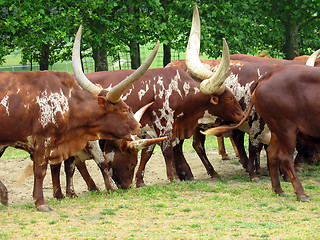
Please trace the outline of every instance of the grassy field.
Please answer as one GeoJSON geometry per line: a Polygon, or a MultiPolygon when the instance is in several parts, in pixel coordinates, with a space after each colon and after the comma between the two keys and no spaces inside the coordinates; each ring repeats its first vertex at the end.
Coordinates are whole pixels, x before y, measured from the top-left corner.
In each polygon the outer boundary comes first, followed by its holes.
{"type": "MultiPolygon", "coordinates": [[[[33,204],[13,205],[8,207],[0,206],[0,239],[143,239],[304,239],[319,239],[320,225],[320,165],[304,165],[305,172],[298,174],[307,194],[311,196],[311,202],[297,202],[291,183],[282,182],[282,186],[287,194],[287,197],[279,197],[272,192],[269,176],[263,175],[258,183],[250,182],[246,175],[238,175],[205,181],[176,182],[169,184],[160,184],[138,189],[118,190],[114,193],[98,192],[88,193],[77,199],[71,199],[67,198],[61,201],[52,200],[47,203],[54,208],[53,212],[45,213],[37,211],[33,204]]],[[[185,154],[194,154],[191,143],[189,139],[184,150],[185,154]]],[[[16,156],[16,149],[10,149],[5,157],[11,157],[16,156]]],[[[209,138],[205,145],[216,146],[215,138],[209,138]]],[[[227,141],[227,147],[230,152],[231,145],[227,141]]]]}
{"type": "MultiPolygon", "coordinates": [[[[304,165],[304,172],[298,174],[307,194],[312,197],[310,202],[297,202],[291,183],[281,182],[288,197],[279,197],[272,192],[269,176],[263,175],[258,183],[249,181],[247,175],[236,174],[232,176],[204,181],[175,182],[170,184],[159,184],[138,189],[120,190],[110,194],[103,192],[89,192],[77,199],[71,199],[67,198],[61,201],[52,200],[47,202],[55,211],[47,213],[37,211],[33,204],[13,205],[7,207],[0,205],[0,239],[160,239],[288,239],[319,239],[320,225],[320,165],[304,165]]],[[[13,158],[25,158],[30,155],[22,150],[8,148],[0,161],[13,158]]],[[[189,154],[196,154],[191,146],[191,140],[187,140],[184,146],[184,153],[189,154]]],[[[19,64],[19,55],[9,56],[6,64],[14,65],[19,64]]],[[[206,147],[218,147],[214,137],[209,137],[206,143],[206,147]]],[[[162,57],[161,53],[152,67],[161,67],[162,57]]],[[[227,148],[231,149],[231,143],[227,141],[227,148]]],[[[161,151],[157,147],[156,152],[161,151]]]]}
{"type": "Polygon", "coordinates": [[[312,197],[312,201],[305,203],[296,200],[292,191],[291,183],[282,183],[289,197],[280,197],[271,193],[269,177],[265,177],[258,183],[253,183],[242,177],[236,176],[210,182],[199,181],[185,182],[176,182],[166,185],[159,185],[125,191],[118,191],[112,194],[100,193],[89,193],[85,196],[77,199],[67,199],[60,201],[48,201],[55,211],[47,213],[38,212],[33,205],[1,207],[0,214],[1,233],[0,238],[5,239],[128,239],[304,239],[319,239],[320,221],[320,185],[319,166],[307,166],[305,175],[300,177],[307,191],[312,197]]]}

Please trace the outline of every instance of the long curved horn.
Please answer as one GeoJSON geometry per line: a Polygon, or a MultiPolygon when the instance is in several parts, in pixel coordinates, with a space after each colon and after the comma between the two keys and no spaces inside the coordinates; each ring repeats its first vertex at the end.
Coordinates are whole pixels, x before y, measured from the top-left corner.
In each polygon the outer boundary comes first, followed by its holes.
{"type": "Polygon", "coordinates": [[[307,66],[315,66],[315,62],[317,58],[320,53],[320,49],[319,49],[313,53],[308,59],[306,63],[307,66]]]}
{"type": "Polygon", "coordinates": [[[100,93],[103,89],[95,85],[87,78],[83,72],[81,64],[80,55],[80,48],[81,38],[82,26],[81,24],[76,35],[76,37],[74,43],[72,55],[72,63],[74,74],[79,84],[84,90],[89,92],[93,94],[94,95],[99,95],[100,93]]]}
{"type": "Polygon", "coordinates": [[[138,121],[136,122],[140,122],[140,121],[142,117],[142,116],[145,112],[154,102],[152,102],[140,108],[134,115],[134,118],[138,121]]]}
{"type": "Polygon", "coordinates": [[[203,80],[200,84],[200,89],[203,93],[208,95],[211,94],[220,95],[224,92],[225,88],[225,86],[224,82],[226,79],[228,75],[230,66],[230,56],[228,46],[226,41],[223,37],[223,51],[221,61],[217,70],[212,76],[208,79],[203,80]]]}
{"type": "Polygon", "coordinates": [[[120,99],[121,95],[145,73],[151,64],[157,53],[159,46],[159,41],[157,41],[157,43],[155,47],[152,52],[143,64],[135,71],[121,82],[115,86],[108,92],[107,97],[109,101],[113,103],[117,103],[120,99]]]}
{"type": "Polygon", "coordinates": [[[168,137],[159,137],[161,138],[146,139],[142,139],[133,141],[129,141],[128,144],[128,148],[138,151],[143,149],[152,144],[153,144],[157,143],[166,139],[168,137]]]}
{"type": "Polygon", "coordinates": [[[218,95],[222,94],[225,88],[224,82],[227,76],[229,71],[230,59],[230,55],[227,43],[225,39],[223,39],[223,49],[222,58],[218,70],[214,73],[207,68],[200,60],[199,55],[200,51],[200,47],[201,27],[199,14],[198,9],[196,4],[194,4],[193,18],[192,23],[189,39],[186,51],[186,65],[191,75],[201,80],[200,90],[205,94],[214,94],[218,95]]]}
{"type": "Polygon", "coordinates": [[[211,77],[213,73],[208,68],[204,66],[200,60],[199,56],[200,54],[200,44],[201,30],[201,26],[199,14],[198,9],[196,4],[194,3],[193,17],[192,22],[188,43],[186,51],[186,64],[187,68],[191,75],[201,80],[207,79],[211,77]]]}

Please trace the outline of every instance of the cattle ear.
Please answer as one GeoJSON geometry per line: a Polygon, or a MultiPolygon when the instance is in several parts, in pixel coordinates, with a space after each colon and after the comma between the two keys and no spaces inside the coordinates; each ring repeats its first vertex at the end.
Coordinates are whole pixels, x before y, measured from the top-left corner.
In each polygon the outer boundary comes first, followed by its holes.
{"type": "Polygon", "coordinates": [[[217,105],[219,101],[219,97],[217,96],[213,96],[212,98],[211,96],[210,102],[215,105],[217,105]]]}
{"type": "Polygon", "coordinates": [[[100,107],[105,108],[106,102],[106,98],[101,96],[98,96],[98,103],[100,107]]]}

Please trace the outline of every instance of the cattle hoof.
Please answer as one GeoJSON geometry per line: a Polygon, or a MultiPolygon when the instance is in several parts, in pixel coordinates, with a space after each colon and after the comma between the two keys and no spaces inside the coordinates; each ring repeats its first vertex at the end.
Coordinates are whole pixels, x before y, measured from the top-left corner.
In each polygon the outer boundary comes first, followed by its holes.
{"type": "Polygon", "coordinates": [[[303,195],[299,197],[298,196],[298,200],[303,202],[307,202],[311,201],[311,198],[309,196],[303,195]]]}
{"type": "Polygon", "coordinates": [[[227,154],[226,156],[222,156],[222,160],[226,161],[224,160],[230,160],[230,158],[227,154]]]}
{"type": "Polygon", "coordinates": [[[189,179],[186,179],[186,181],[196,181],[194,177],[193,177],[189,179]]]}
{"type": "Polygon", "coordinates": [[[301,167],[297,167],[296,166],[295,171],[300,173],[304,172],[304,169],[301,167]]]}
{"type": "Polygon", "coordinates": [[[277,194],[282,197],[287,197],[287,194],[285,192],[281,192],[283,193],[277,194]]]}
{"type": "Polygon", "coordinates": [[[142,184],[137,184],[136,187],[138,188],[145,187],[147,185],[144,183],[140,183],[142,184]]]}
{"type": "Polygon", "coordinates": [[[53,209],[49,206],[45,204],[43,205],[37,206],[37,208],[39,211],[46,212],[53,211],[53,209]]]}
{"type": "Polygon", "coordinates": [[[72,194],[68,194],[66,195],[70,198],[78,198],[77,194],[73,193],[72,194]]]}
{"type": "Polygon", "coordinates": [[[210,178],[215,178],[219,179],[222,177],[217,173],[216,172],[212,174],[208,174],[212,177],[210,178]]]}
{"type": "Polygon", "coordinates": [[[8,206],[8,199],[1,199],[1,203],[6,206],[8,206]]]}
{"type": "Polygon", "coordinates": [[[255,182],[259,182],[260,181],[259,177],[254,177],[250,179],[252,180],[250,181],[255,182]]]}

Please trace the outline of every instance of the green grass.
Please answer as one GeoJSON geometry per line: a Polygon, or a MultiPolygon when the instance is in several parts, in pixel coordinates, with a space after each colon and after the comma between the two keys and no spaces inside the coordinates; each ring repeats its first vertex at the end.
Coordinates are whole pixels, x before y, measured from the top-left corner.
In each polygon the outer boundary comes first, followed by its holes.
{"type": "Polygon", "coordinates": [[[30,157],[30,154],[27,152],[23,150],[14,148],[12,147],[8,147],[5,151],[3,155],[2,154],[1,159],[10,159],[21,158],[25,158],[30,157]]]}
{"type": "MultiPolygon", "coordinates": [[[[298,202],[293,196],[283,197],[277,196],[271,192],[269,178],[258,183],[237,181],[237,179],[228,178],[223,181],[217,180],[208,181],[174,182],[170,184],[150,186],[139,189],[121,190],[110,194],[93,192],[78,199],[64,199],[60,201],[48,201],[55,211],[47,213],[41,213],[32,208],[26,208],[22,206],[11,206],[0,210],[0,223],[3,230],[0,238],[5,239],[15,239],[27,237],[37,239],[59,239],[63,238],[72,239],[155,239],[317,239],[320,225],[320,201],[319,197],[307,203],[298,202]]],[[[319,190],[311,189],[307,192],[312,196],[319,196],[319,190]]],[[[320,166],[310,166],[315,171],[319,171],[320,166]]],[[[319,178],[311,180],[320,185],[319,178]]],[[[303,181],[311,181],[303,176],[303,181]]],[[[288,185],[286,191],[292,188],[288,185]]]]}

